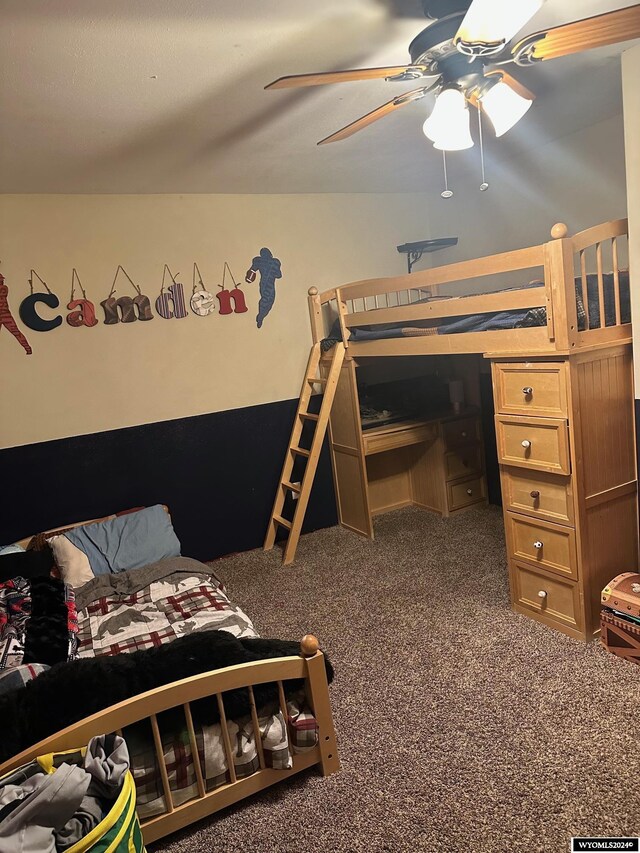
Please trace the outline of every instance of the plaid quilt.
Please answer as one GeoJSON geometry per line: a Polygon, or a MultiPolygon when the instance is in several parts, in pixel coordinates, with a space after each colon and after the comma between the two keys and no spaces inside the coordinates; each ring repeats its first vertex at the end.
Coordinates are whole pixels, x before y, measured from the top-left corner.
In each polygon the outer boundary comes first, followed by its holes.
{"type": "MultiPolygon", "coordinates": [[[[185,558],[171,558],[148,568],[94,580],[78,593],[79,657],[109,655],[152,647],[195,631],[217,629],[226,630],[238,637],[258,637],[250,618],[229,600],[222,584],[206,565],[185,558]]],[[[293,764],[293,754],[311,749],[317,744],[317,724],[302,693],[287,701],[287,721],[278,707],[259,709],[259,735],[266,767],[287,770],[293,764]]],[[[186,721],[181,710],[158,715],[164,762],[166,766],[174,805],[179,805],[198,796],[197,778],[186,721]]],[[[142,819],[166,812],[161,773],[148,720],[127,728],[124,732],[131,756],[131,767],[136,786],[138,813],[142,819]]],[[[195,726],[196,743],[207,791],[229,783],[230,777],[221,723],[195,726]]],[[[260,769],[260,759],[251,717],[227,721],[236,779],[245,778],[260,769]]]]}
{"type": "Polygon", "coordinates": [[[228,599],[221,584],[208,574],[171,573],[168,577],[151,583],[129,594],[116,594],[99,597],[82,610],[79,617],[78,650],[80,658],[131,652],[156,646],[196,631],[211,629],[225,629],[237,637],[255,637],[257,634],[248,616],[228,599]]]}

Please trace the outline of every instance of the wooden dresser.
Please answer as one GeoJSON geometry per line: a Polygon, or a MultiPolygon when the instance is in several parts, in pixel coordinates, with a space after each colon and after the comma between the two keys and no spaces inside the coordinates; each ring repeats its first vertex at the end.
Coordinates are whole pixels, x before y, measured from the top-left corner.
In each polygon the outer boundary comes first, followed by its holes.
{"type": "Polygon", "coordinates": [[[532,360],[492,360],[497,445],[500,468],[512,604],[514,609],[576,638],[587,640],[599,631],[600,591],[619,572],[638,570],[638,517],[633,400],[633,374],[631,345],[589,349],[563,358],[532,360]]]}

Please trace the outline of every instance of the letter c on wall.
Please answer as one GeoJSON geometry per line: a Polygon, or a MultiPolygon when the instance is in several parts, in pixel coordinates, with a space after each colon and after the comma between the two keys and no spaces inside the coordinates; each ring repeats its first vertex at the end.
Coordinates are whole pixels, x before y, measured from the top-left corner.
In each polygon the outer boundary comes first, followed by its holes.
{"type": "Polygon", "coordinates": [[[26,297],[19,306],[19,314],[21,319],[24,324],[34,331],[45,332],[52,330],[61,325],[63,316],[59,315],[49,320],[43,318],[38,315],[36,308],[37,303],[41,302],[50,308],[54,309],[59,307],[59,299],[54,293],[33,293],[26,297]]]}

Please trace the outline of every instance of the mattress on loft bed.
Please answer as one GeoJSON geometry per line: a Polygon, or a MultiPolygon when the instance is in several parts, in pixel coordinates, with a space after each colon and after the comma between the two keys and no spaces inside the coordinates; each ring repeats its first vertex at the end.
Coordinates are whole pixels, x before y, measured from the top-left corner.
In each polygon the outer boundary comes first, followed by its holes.
{"type": "MultiPolygon", "coordinates": [[[[483,331],[490,331],[545,326],[547,322],[546,307],[542,307],[475,314],[436,321],[432,319],[415,321],[411,326],[401,322],[370,325],[352,328],[349,340],[354,342],[483,331]]],[[[590,273],[587,277],[587,288],[589,328],[597,328],[601,325],[598,293],[598,276],[590,273]]],[[[605,326],[615,325],[614,275],[610,273],[603,276],[605,326]]],[[[621,323],[631,322],[629,271],[619,271],[621,323]]],[[[575,282],[579,331],[587,328],[585,307],[582,295],[582,281],[576,277],[575,282]]],[[[335,321],[328,337],[321,342],[322,349],[326,351],[342,339],[339,321],[335,321]]],[[[544,287],[543,281],[534,281],[525,285],[506,289],[510,291],[544,287]]],[[[443,301],[452,297],[441,296],[422,299],[412,304],[443,301]]],[[[375,309],[371,311],[372,320],[375,316],[375,309]]],[[[399,306],[399,312],[406,306],[399,306]]]]}

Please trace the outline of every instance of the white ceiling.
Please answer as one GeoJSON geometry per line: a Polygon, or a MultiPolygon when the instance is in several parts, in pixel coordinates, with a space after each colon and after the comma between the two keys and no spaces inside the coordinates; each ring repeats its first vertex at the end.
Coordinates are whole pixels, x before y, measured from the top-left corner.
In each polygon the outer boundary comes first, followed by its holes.
{"type": "MultiPolygon", "coordinates": [[[[2,0],[0,7],[0,192],[107,193],[186,193],[405,192],[429,189],[441,182],[441,159],[422,136],[421,125],[431,106],[427,99],[409,106],[345,141],[317,148],[316,141],[414,85],[371,81],[292,91],[263,91],[264,85],[283,74],[405,63],[409,41],[426,23],[425,19],[394,16],[383,0],[2,0]]],[[[532,158],[541,145],[621,112],[619,54],[629,43],[558,60],[515,72],[539,97],[517,129],[489,146],[504,159],[527,151],[532,158]]],[[[525,31],[530,31],[628,5],[628,0],[549,0],[525,31]]]]}

